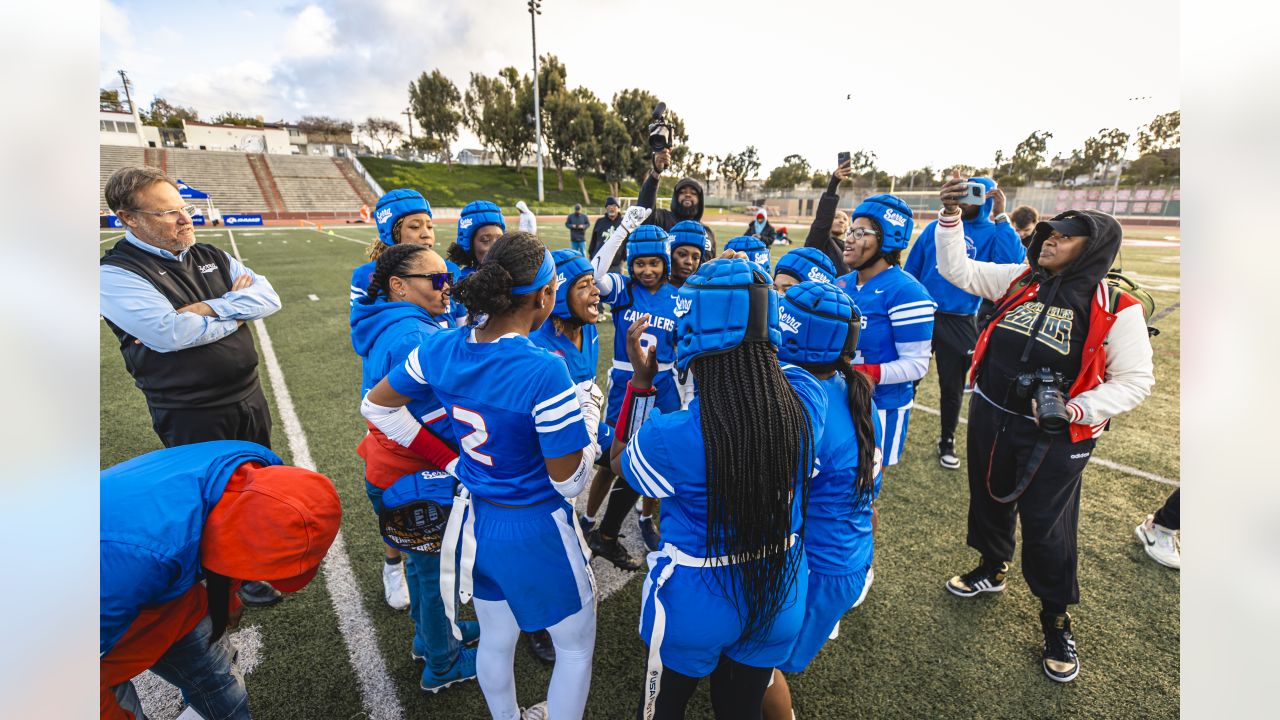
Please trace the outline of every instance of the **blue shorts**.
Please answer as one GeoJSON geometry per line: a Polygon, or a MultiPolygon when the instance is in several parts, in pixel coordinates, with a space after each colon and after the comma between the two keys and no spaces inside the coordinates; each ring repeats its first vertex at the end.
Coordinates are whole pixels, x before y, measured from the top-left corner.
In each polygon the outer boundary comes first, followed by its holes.
{"type": "Polygon", "coordinates": [[[559,497],[528,507],[513,508],[497,506],[480,499],[472,498],[471,508],[475,515],[476,558],[473,571],[474,597],[482,600],[507,602],[521,629],[530,632],[550,627],[594,602],[594,583],[587,564],[586,550],[570,503],[559,497]]]}
{"type": "Polygon", "coordinates": [[[906,440],[909,418],[910,408],[901,408],[897,409],[878,409],[879,416],[883,430],[884,445],[883,452],[883,467],[893,466],[899,462],[906,440]]]}
{"type": "Polygon", "coordinates": [[[810,572],[808,576],[808,590],[802,627],[789,659],[775,666],[783,672],[800,672],[807,667],[833,633],[843,615],[859,600],[868,583],[868,569],[848,575],[826,575],[810,572]]]}
{"type": "Polygon", "coordinates": [[[677,566],[660,588],[656,588],[657,579],[671,559],[660,552],[649,553],[648,559],[650,568],[643,587],[640,632],[642,640],[648,645],[653,637],[656,598],[661,601],[665,614],[665,624],[658,652],[663,666],[696,679],[710,675],[720,661],[721,655],[748,666],[760,668],[774,668],[789,657],[803,622],[808,572],[804,554],[799,544],[791,549],[791,561],[800,563],[797,577],[779,614],[765,633],[741,640],[742,622],[733,601],[723,595],[715,574],[728,572],[728,568],[704,568],[677,566]]]}
{"type": "MultiPolygon", "coordinates": [[[[611,368],[609,374],[608,400],[605,418],[605,422],[611,426],[615,426],[625,395],[627,384],[633,373],[631,371],[611,368]]],[[[681,409],[680,391],[676,384],[674,371],[666,370],[658,373],[654,380],[654,386],[657,391],[657,407],[664,413],[671,413],[681,409]]]]}

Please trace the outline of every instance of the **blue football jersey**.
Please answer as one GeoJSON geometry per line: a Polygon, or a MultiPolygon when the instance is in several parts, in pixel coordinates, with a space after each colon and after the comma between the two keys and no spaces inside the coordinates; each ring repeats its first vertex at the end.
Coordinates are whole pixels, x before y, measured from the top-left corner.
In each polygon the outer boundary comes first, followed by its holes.
{"type": "Polygon", "coordinates": [[[614,361],[618,363],[628,363],[626,348],[626,336],[631,323],[641,315],[650,314],[649,326],[641,340],[642,347],[655,347],[659,364],[671,364],[675,362],[675,308],[678,289],[666,282],[652,293],[618,273],[610,273],[615,291],[601,299],[611,306],[614,329],[614,361]]]}
{"type": "MultiPolygon", "coordinates": [[[[862,325],[853,364],[883,364],[899,359],[895,343],[931,341],[936,304],[919,282],[896,266],[891,266],[871,279],[860,288],[856,284],[858,276],[856,271],[841,277],[835,283],[850,296],[861,313],[862,325]]],[[[896,409],[911,406],[914,394],[913,382],[876,384],[874,399],[879,409],[896,409]]]]}
{"type": "MultiPolygon", "coordinates": [[[[707,557],[706,535],[707,519],[707,476],[700,413],[700,398],[696,396],[686,409],[667,414],[655,411],[627,446],[621,460],[623,478],[644,497],[662,498],[660,523],[664,540],[694,556],[707,557]]],[[[784,371],[810,417],[815,450],[821,445],[827,413],[827,396],[816,378],[798,366],[783,365],[784,371]]],[[[801,521],[801,502],[793,502],[792,530],[798,531],[801,521]]]]}
{"type": "Polygon", "coordinates": [[[563,456],[587,447],[589,440],[573,383],[563,360],[518,335],[509,335],[491,343],[472,342],[469,327],[438,332],[427,339],[387,376],[394,390],[413,399],[432,389],[449,412],[461,447],[456,476],[475,497],[506,504],[527,505],[559,498],[545,467],[544,458],[563,456]]]}
{"type": "MultiPolygon", "coordinates": [[[[828,399],[828,408],[822,440],[818,448],[818,469],[810,484],[806,536],[806,549],[810,570],[828,575],[844,575],[865,570],[870,563],[873,547],[871,540],[871,508],[868,502],[858,503],[856,484],[860,448],[848,402],[848,390],[845,378],[837,372],[833,377],[820,381],[828,399]]],[[[879,418],[874,403],[870,411],[878,447],[882,444],[879,418]]],[[[881,477],[877,463],[872,500],[879,493],[881,477]]]]}
{"type": "Polygon", "coordinates": [[[570,376],[574,383],[594,382],[596,377],[599,352],[599,343],[598,332],[594,324],[585,324],[582,328],[583,334],[581,350],[566,336],[559,334],[553,324],[552,319],[548,318],[541,327],[530,333],[529,338],[534,344],[564,359],[569,371],[570,376]]]}

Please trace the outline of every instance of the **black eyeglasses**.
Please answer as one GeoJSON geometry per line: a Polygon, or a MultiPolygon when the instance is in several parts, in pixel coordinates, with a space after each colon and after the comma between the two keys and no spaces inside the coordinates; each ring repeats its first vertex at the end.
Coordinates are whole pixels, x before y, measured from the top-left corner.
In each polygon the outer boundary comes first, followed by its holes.
{"type": "Polygon", "coordinates": [[[433,289],[439,291],[453,284],[453,272],[440,272],[442,273],[424,274],[405,274],[397,276],[403,278],[423,278],[431,280],[433,289]]]}

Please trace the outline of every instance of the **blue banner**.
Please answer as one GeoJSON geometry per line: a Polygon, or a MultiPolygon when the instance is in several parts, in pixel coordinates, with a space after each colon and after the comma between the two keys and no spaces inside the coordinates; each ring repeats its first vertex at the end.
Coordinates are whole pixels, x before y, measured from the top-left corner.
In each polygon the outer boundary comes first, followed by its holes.
{"type": "Polygon", "coordinates": [[[116,215],[108,215],[107,217],[108,227],[120,229],[125,228],[122,222],[116,215]]]}
{"type": "Polygon", "coordinates": [[[192,224],[198,226],[202,226],[206,224],[205,216],[201,214],[196,215],[192,216],[192,224]]]}
{"type": "Polygon", "coordinates": [[[239,226],[244,225],[263,226],[263,219],[261,214],[227,214],[222,217],[223,224],[226,226],[239,226]]]}

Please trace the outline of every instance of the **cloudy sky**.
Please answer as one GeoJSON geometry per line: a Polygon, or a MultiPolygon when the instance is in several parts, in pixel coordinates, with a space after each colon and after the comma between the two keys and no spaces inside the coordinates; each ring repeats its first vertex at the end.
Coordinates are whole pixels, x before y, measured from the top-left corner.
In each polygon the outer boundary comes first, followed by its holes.
{"type": "MultiPolygon", "coordinates": [[[[761,153],[763,174],[793,152],[820,168],[830,169],[839,150],[874,149],[882,168],[897,173],[929,164],[989,165],[997,149],[1008,153],[1033,130],[1050,130],[1049,155],[1068,152],[1103,127],[1133,128],[1180,105],[1177,6],[1158,0],[1096,0],[975,3],[910,0],[874,3],[797,0],[765,4],[721,0],[620,2],[613,0],[544,0],[538,23],[538,53],[557,55],[567,67],[569,84],[585,86],[607,101],[618,90],[636,86],[652,91],[685,119],[692,148],[710,154],[733,153],[753,143],[761,153]]],[[[403,119],[409,81],[437,67],[463,91],[472,71],[492,75],[505,65],[531,70],[530,19],[524,0],[318,0],[199,3],[150,0],[101,0],[101,86],[119,87],[118,69],[126,69],[142,106],[157,95],[196,108],[206,118],[228,110],[275,120],[325,113],[358,122],[370,115],[403,119]]],[[[457,148],[475,143],[465,132],[457,148]]]]}

